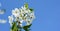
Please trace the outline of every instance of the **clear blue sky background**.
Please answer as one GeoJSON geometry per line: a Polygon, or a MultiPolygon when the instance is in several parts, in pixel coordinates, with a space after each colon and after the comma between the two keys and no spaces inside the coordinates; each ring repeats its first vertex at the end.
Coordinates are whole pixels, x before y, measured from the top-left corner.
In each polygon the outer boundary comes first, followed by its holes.
{"type": "Polygon", "coordinates": [[[11,10],[15,8],[19,8],[24,5],[25,1],[26,2],[30,5],[28,6],[34,9],[36,18],[35,19],[32,24],[33,24],[31,27],[31,31],[60,31],[60,0],[0,0],[0,2],[2,5],[0,8],[1,9],[6,9],[6,13],[2,15],[0,15],[0,19],[6,19],[7,21],[7,23],[3,24],[0,24],[0,31],[9,31],[10,30],[10,26],[8,22],[8,17],[10,14],[11,16],[11,10]]]}

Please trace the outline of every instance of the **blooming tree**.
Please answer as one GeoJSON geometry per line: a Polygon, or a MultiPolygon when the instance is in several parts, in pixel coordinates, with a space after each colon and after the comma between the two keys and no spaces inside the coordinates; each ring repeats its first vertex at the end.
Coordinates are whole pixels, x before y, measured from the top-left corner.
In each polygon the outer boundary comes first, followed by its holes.
{"type": "Polygon", "coordinates": [[[20,8],[16,8],[12,10],[12,15],[7,17],[9,18],[9,23],[11,27],[10,31],[22,31],[23,28],[25,31],[30,31],[30,29],[29,29],[32,24],[33,19],[35,18],[33,9],[28,7],[28,4],[23,4],[25,5],[20,8]],[[25,25],[22,23],[27,23],[25,25]]]}

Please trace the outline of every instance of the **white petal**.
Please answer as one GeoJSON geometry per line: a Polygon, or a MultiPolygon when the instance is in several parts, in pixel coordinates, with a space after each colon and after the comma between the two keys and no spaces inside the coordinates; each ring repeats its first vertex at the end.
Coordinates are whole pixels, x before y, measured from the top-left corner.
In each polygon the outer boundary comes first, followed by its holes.
{"type": "Polygon", "coordinates": [[[15,8],[15,10],[20,10],[17,8],[15,8]]]}
{"type": "Polygon", "coordinates": [[[22,27],[22,24],[19,25],[22,27]]]}
{"type": "Polygon", "coordinates": [[[23,19],[22,21],[19,22],[23,23],[23,19]]]}
{"type": "Polygon", "coordinates": [[[20,13],[19,9],[18,8],[14,8],[16,9],[12,11],[12,14],[16,17],[18,17],[20,13]]]}
{"type": "Polygon", "coordinates": [[[12,16],[8,16],[9,20],[9,23],[12,23],[13,21],[13,16],[11,15],[12,16]]]}

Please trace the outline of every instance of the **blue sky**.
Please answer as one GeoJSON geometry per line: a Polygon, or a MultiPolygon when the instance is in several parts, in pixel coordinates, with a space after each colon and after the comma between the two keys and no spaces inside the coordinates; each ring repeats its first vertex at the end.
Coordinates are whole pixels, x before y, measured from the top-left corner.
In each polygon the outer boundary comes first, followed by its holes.
{"type": "Polygon", "coordinates": [[[1,5],[0,8],[1,9],[6,9],[6,10],[5,14],[0,15],[0,19],[5,19],[7,22],[4,24],[0,23],[0,31],[9,31],[10,30],[10,26],[8,22],[8,16],[11,15],[11,10],[15,8],[19,8],[25,4],[23,3],[27,2],[29,5],[29,7],[34,9],[35,14],[36,18],[34,20],[32,24],[33,24],[31,27],[31,31],[60,31],[60,0],[0,0],[1,5]]]}

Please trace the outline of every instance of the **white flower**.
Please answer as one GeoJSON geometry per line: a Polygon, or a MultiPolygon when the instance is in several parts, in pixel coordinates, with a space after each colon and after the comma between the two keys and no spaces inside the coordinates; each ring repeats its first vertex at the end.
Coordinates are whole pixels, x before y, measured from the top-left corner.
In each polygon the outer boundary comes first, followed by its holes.
{"type": "Polygon", "coordinates": [[[35,19],[34,12],[30,14],[30,17],[32,17],[32,19],[35,19]]]}
{"type": "Polygon", "coordinates": [[[27,10],[25,6],[22,6],[21,9],[21,11],[25,12],[23,13],[28,13],[29,12],[28,8],[27,10]]]}
{"type": "Polygon", "coordinates": [[[30,11],[31,10],[27,9],[26,8],[25,13],[30,13],[30,11]]]}
{"type": "Polygon", "coordinates": [[[34,18],[35,18],[34,13],[35,12],[31,13],[27,13],[25,17],[26,17],[26,19],[27,25],[31,24],[34,18]]]}
{"type": "Polygon", "coordinates": [[[22,19],[20,22],[21,23],[20,25],[22,28],[23,23],[22,25],[23,21],[22,19]]]}
{"type": "Polygon", "coordinates": [[[27,18],[26,21],[27,25],[31,24],[32,22],[33,21],[29,18],[27,18]]]}
{"type": "Polygon", "coordinates": [[[30,25],[31,23],[31,21],[26,21],[26,25],[30,25]]]}
{"type": "Polygon", "coordinates": [[[24,6],[22,6],[21,9],[26,10],[26,7],[24,6]]]}
{"type": "Polygon", "coordinates": [[[12,16],[8,16],[10,25],[12,26],[13,20],[13,16],[11,15],[12,16]]]}
{"type": "Polygon", "coordinates": [[[12,10],[12,15],[15,15],[13,16],[18,17],[20,13],[18,8],[15,8],[15,10],[12,10]]]}

